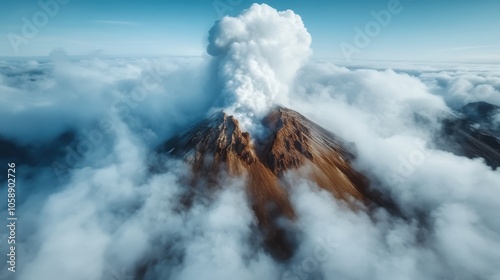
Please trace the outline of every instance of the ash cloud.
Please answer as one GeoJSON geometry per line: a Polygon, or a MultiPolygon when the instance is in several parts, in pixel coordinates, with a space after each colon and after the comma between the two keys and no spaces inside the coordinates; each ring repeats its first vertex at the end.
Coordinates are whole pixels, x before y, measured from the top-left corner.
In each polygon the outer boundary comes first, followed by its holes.
{"type": "MultiPolygon", "coordinates": [[[[152,59],[107,59],[97,58],[51,61],[2,61],[0,69],[0,136],[24,149],[37,149],[49,145],[64,132],[73,131],[74,139],[67,144],[75,150],[81,141],[90,141],[83,131],[92,131],[102,119],[110,120],[113,128],[91,150],[81,154],[79,165],[71,166],[64,180],[59,181],[53,169],[45,165],[20,165],[18,212],[23,219],[19,229],[19,268],[16,279],[80,279],[85,280],[114,279],[117,275],[139,279],[427,279],[500,279],[500,224],[498,220],[500,189],[500,173],[485,164],[484,160],[462,157],[434,148],[433,135],[440,127],[441,120],[471,98],[500,105],[498,70],[496,66],[448,65],[386,65],[380,69],[370,65],[340,66],[328,61],[307,61],[311,39],[299,16],[290,11],[279,12],[266,5],[254,5],[240,16],[223,18],[211,31],[208,50],[212,58],[152,59]],[[357,146],[357,168],[369,177],[374,187],[390,195],[404,213],[404,218],[396,217],[379,208],[373,215],[352,210],[315,186],[291,173],[285,176],[292,188],[292,202],[297,212],[296,254],[288,261],[277,261],[259,246],[259,231],[240,178],[223,178],[220,191],[210,194],[210,200],[197,200],[190,209],[181,209],[179,201],[188,189],[178,180],[188,172],[185,164],[172,160],[166,161],[166,173],[152,175],[148,169],[155,146],[205,116],[217,98],[229,101],[221,106],[239,116],[251,131],[253,122],[273,104],[278,102],[297,111],[357,146]],[[132,93],[144,89],[144,81],[151,85],[142,101],[131,99],[132,93]],[[218,68],[218,81],[209,73],[214,62],[218,68]],[[152,72],[159,78],[151,83],[152,72]],[[222,93],[216,91],[222,81],[222,93]]],[[[62,147],[62,154],[51,155],[63,164],[67,155],[62,147]]]]}

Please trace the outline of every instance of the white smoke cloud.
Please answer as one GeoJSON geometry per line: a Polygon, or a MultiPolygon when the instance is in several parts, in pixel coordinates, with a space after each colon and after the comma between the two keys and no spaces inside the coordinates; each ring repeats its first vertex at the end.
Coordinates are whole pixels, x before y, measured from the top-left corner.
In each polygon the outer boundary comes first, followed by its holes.
{"type": "MultiPolygon", "coordinates": [[[[100,120],[107,119],[113,126],[91,150],[81,154],[80,164],[71,167],[61,182],[50,166],[26,165],[19,170],[19,185],[23,190],[18,206],[20,218],[17,279],[128,279],[132,276],[145,279],[399,279],[500,279],[500,224],[497,214],[500,210],[500,172],[490,168],[480,159],[469,159],[433,148],[432,138],[443,116],[472,97],[497,104],[499,88],[498,67],[466,65],[382,65],[380,70],[371,65],[340,66],[324,61],[308,61],[310,38],[299,17],[290,11],[278,12],[267,5],[254,5],[240,16],[223,18],[212,30],[208,50],[215,58],[156,59],[83,59],[76,61],[3,61],[0,68],[0,135],[26,148],[47,146],[64,131],[74,131],[76,139],[69,145],[76,151],[80,142],[89,140],[85,131],[96,132],[100,120]],[[210,59],[215,59],[227,109],[245,121],[248,127],[273,104],[279,102],[298,111],[339,136],[356,144],[358,157],[356,167],[371,179],[372,186],[391,196],[406,215],[399,219],[379,208],[371,216],[363,211],[355,212],[315,186],[291,173],[284,180],[290,180],[292,201],[297,213],[295,255],[288,261],[277,261],[259,246],[259,231],[240,178],[223,178],[220,191],[213,193],[210,201],[199,200],[189,209],[181,209],[179,200],[187,189],[178,180],[189,170],[181,162],[167,161],[168,172],[153,175],[147,170],[156,145],[205,116],[218,96],[218,84],[212,79],[210,59]],[[134,99],[132,94],[145,89],[147,94],[145,99],[134,99]]],[[[67,154],[63,152],[55,159],[64,163],[67,154]]],[[[7,216],[4,206],[0,215],[7,216]]],[[[0,249],[7,251],[3,242],[0,249]]]]}
{"type": "Polygon", "coordinates": [[[260,5],[255,4],[235,18],[227,16],[218,21],[210,31],[208,53],[216,58],[218,62],[219,77],[223,85],[225,111],[238,117],[244,128],[251,129],[263,117],[267,110],[277,103],[286,99],[290,83],[298,70],[311,55],[311,37],[304,25],[300,16],[289,10],[280,12],[265,4],[260,5]]]}

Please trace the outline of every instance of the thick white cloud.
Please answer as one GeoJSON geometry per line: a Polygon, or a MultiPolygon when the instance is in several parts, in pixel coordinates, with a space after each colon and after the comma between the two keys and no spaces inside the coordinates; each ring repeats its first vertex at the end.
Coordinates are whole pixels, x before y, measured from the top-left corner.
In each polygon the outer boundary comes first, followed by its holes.
{"type": "MultiPolygon", "coordinates": [[[[144,279],[227,279],[437,279],[500,279],[500,223],[497,215],[500,211],[500,171],[491,169],[480,159],[470,159],[435,149],[432,140],[442,118],[467,101],[483,100],[498,104],[500,85],[498,66],[452,65],[372,64],[339,66],[327,61],[306,61],[310,54],[310,37],[299,16],[290,11],[279,12],[266,5],[254,5],[240,16],[223,18],[211,31],[208,51],[214,57],[154,59],[110,59],[88,58],[75,61],[7,61],[0,64],[0,135],[23,145],[43,145],[70,128],[78,137],[71,146],[76,151],[81,141],[90,141],[85,131],[98,131],[100,121],[107,120],[114,127],[88,151],[81,154],[80,164],[71,167],[61,183],[51,167],[26,167],[30,173],[22,182],[41,186],[32,192],[26,191],[18,207],[23,220],[18,241],[19,262],[18,279],[122,279],[145,267],[144,279]],[[216,105],[236,114],[252,130],[252,123],[276,103],[291,107],[343,138],[356,144],[358,157],[355,166],[370,178],[372,186],[391,196],[405,214],[405,219],[394,217],[381,208],[371,215],[363,211],[354,212],[342,203],[291,173],[285,177],[294,187],[291,192],[298,218],[294,225],[295,254],[289,262],[276,260],[258,246],[259,232],[240,178],[223,178],[221,190],[210,195],[211,199],[197,199],[192,208],[181,210],[180,199],[187,189],[177,180],[189,170],[181,162],[167,161],[168,172],[152,175],[148,170],[154,146],[206,115],[218,97],[225,103],[216,105]]],[[[66,163],[64,153],[60,162],[66,163]]]]}
{"type": "Polygon", "coordinates": [[[215,92],[213,87],[207,83],[210,72],[206,61],[199,58],[112,59],[89,58],[73,61],[62,59],[55,60],[43,60],[39,64],[4,62],[10,69],[2,71],[5,91],[0,96],[0,127],[4,136],[26,144],[49,141],[68,130],[82,130],[82,127],[91,129],[98,126],[98,121],[111,118],[116,115],[127,117],[129,121],[140,123],[139,129],[147,130],[164,131],[156,128],[163,126],[159,119],[168,120],[168,124],[184,125],[204,115],[213,102],[215,92]],[[42,125],[33,126],[33,120],[42,125]]]}
{"type": "MultiPolygon", "coordinates": [[[[355,226],[365,225],[370,229],[358,230],[367,234],[353,235],[350,241],[343,242],[349,248],[342,256],[348,256],[348,252],[356,252],[358,244],[368,237],[373,243],[362,245],[363,258],[350,257],[348,264],[356,264],[357,269],[344,270],[335,264],[325,263],[323,267],[328,275],[335,275],[343,279],[452,279],[456,277],[487,279],[497,279],[500,271],[493,263],[500,260],[496,249],[500,244],[500,224],[493,214],[500,209],[498,203],[500,175],[499,170],[493,170],[480,159],[470,159],[433,149],[432,135],[439,127],[439,119],[451,111],[445,103],[446,93],[434,90],[428,80],[421,80],[418,75],[410,75],[405,71],[339,68],[330,63],[311,63],[296,80],[296,90],[290,97],[289,106],[300,111],[330,130],[355,143],[358,149],[358,167],[370,176],[374,186],[393,197],[405,213],[417,220],[424,218],[425,223],[417,224],[390,219],[382,219],[373,224],[369,220],[353,222],[355,226]],[[405,245],[398,250],[393,250],[381,236],[386,236],[388,224],[405,245]],[[423,116],[427,120],[422,125],[422,119],[414,116],[423,116]]],[[[303,203],[311,207],[306,211],[314,211],[322,204],[318,202],[303,203]]],[[[349,215],[329,214],[339,220],[346,219],[349,215]]],[[[317,230],[311,235],[318,236],[322,232],[334,232],[334,230],[317,230]]],[[[336,229],[342,232],[350,230],[348,225],[336,229]]],[[[336,223],[320,220],[323,227],[336,223]]],[[[331,203],[323,203],[327,209],[332,209],[331,203]]],[[[307,196],[301,194],[299,202],[307,196]]]]}
{"type": "Polygon", "coordinates": [[[220,79],[223,85],[224,101],[225,110],[231,114],[235,114],[246,129],[255,130],[254,125],[276,101],[286,99],[290,83],[296,72],[308,58],[312,52],[310,48],[311,37],[304,25],[300,16],[290,10],[279,12],[270,6],[254,4],[237,17],[231,17],[227,16],[218,21],[210,31],[208,53],[216,58],[220,79]]]}

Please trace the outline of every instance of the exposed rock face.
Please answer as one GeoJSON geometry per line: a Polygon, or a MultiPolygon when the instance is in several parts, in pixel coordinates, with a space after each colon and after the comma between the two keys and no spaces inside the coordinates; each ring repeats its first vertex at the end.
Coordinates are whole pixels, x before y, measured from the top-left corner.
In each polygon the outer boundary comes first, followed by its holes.
{"type": "Polygon", "coordinates": [[[500,122],[497,120],[500,120],[500,107],[486,102],[474,102],[465,105],[457,111],[462,114],[462,119],[470,123],[476,124],[478,129],[482,130],[492,135],[500,136],[500,122]]]}
{"type": "Polygon", "coordinates": [[[184,134],[169,140],[163,147],[163,151],[168,151],[171,155],[183,158],[192,166],[194,176],[192,184],[201,177],[208,182],[208,187],[216,185],[220,172],[227,172],[231,175],[237,176],[244,175],[249,176],[247,185],[249,194],[252,198],[253,208],[260,223],[267,228],[271,224],[272,215],[284,215],[289,218],[294,218],[294,213],[285,191],[280,185],[278,178],[259,159],[255,149],[250,140],[249,134],[240,130],[237,120],[220,111],[210,118],[199,123],[191,130],[184,134]]]}
{"type": "Polygon", "coordinates": [[[337,198],[347,200],[354,198],[363,201],[369,200],[367,180],[350,165],[355,155],[350,151],[355,147],[350,147],[336,136],[317,125],[296,112],[285,108],[277,108],[265,118],[264,123],[272,132],[272,140],[263,151],[263,158],[266,165],[276,176],[280,177],[286,171],[303,167],[308,167],[303,175],[316,182],[318,186],[330,192],[337,198]]]}
{"type": "Polygon", "coordinates": [[[293,110],[277,107],[263,120],[263,124],[268,130],[267,136],[254,144],[249,134],[241,131],[237,119],[220,112],[201,122],[185,133],[169,140],[161,148],[161,152],[186,161],[192,167],[193,177],[187,180],[194,186],[203,180],[205,189],[215,187],[222,172],[237,176],[246,176],[247,180],[246,186],[256,217],[267,238],[264,242],[281,258],[290,255],[283,230],[278,224],[277,219],[284,217],[292,221],[295,216],[294,210],[289,200],[287,189],[295,187],[291,185],[286,185],[281,179],[285,172],[295,169],[300,176],[315,182],[321,188],[356,207],[354,201],[359,201],[367,204],[378,201],[377,196],[369,190],[367,179],[355,170],[351,165],[354,155],[350,146],[331,133],[320,127],[293,110]]]}
{"type": "Polygon", "coordinates": [[[482,157],[491,168],[498,168],[500,165],[500,139],[499,141],[500,131],[499,122],[495,119],[500,113],[500,107],[484,102],[476,102],[465,105],[457,111],[461,114],[457,117],[449,118],[444,120],[442,130],[435,141],[440,149],[451,152],[457,155],[473,158],[482,157]]]}

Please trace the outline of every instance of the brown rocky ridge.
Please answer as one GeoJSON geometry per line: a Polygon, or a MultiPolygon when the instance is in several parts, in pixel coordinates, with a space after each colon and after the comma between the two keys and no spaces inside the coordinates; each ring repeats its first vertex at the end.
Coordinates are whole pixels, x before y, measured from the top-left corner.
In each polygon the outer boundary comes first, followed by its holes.
{"type": "Polygon", "coordinates": [[[233,176],[244,176],[249,197],[260,227],[265,233],[267,240],[263,241],[278,255],[286,258],[290,253],[285,242],[283,230],[278,224],[277,220],[283,218],[291,221],[296,217],[287,191],[294,187],[281,178],[288,171],[295,171],[300,176],[316,183],[318,187],[327,191],[336,198],[344,201],[354,209],[361,205],[382,204],[380,196],[369,188],[368,180],[351,166],[355,156],[354,147],[328,131],[322,128],[295,111],[281,107],[276,107],[263,119],[262,124],[268,131],[265,136],[253,141],[250,134],[241,130],[238,121],[232,116],[219,112],[200,122],[184,133],[165,142],[160,149],[160,153],[183,160],[191,166],[192,176],[186,179],[189,185],[195,187],[202,182],[203,187],[210,189],[216,188],[223,172],[233,176]]]}

